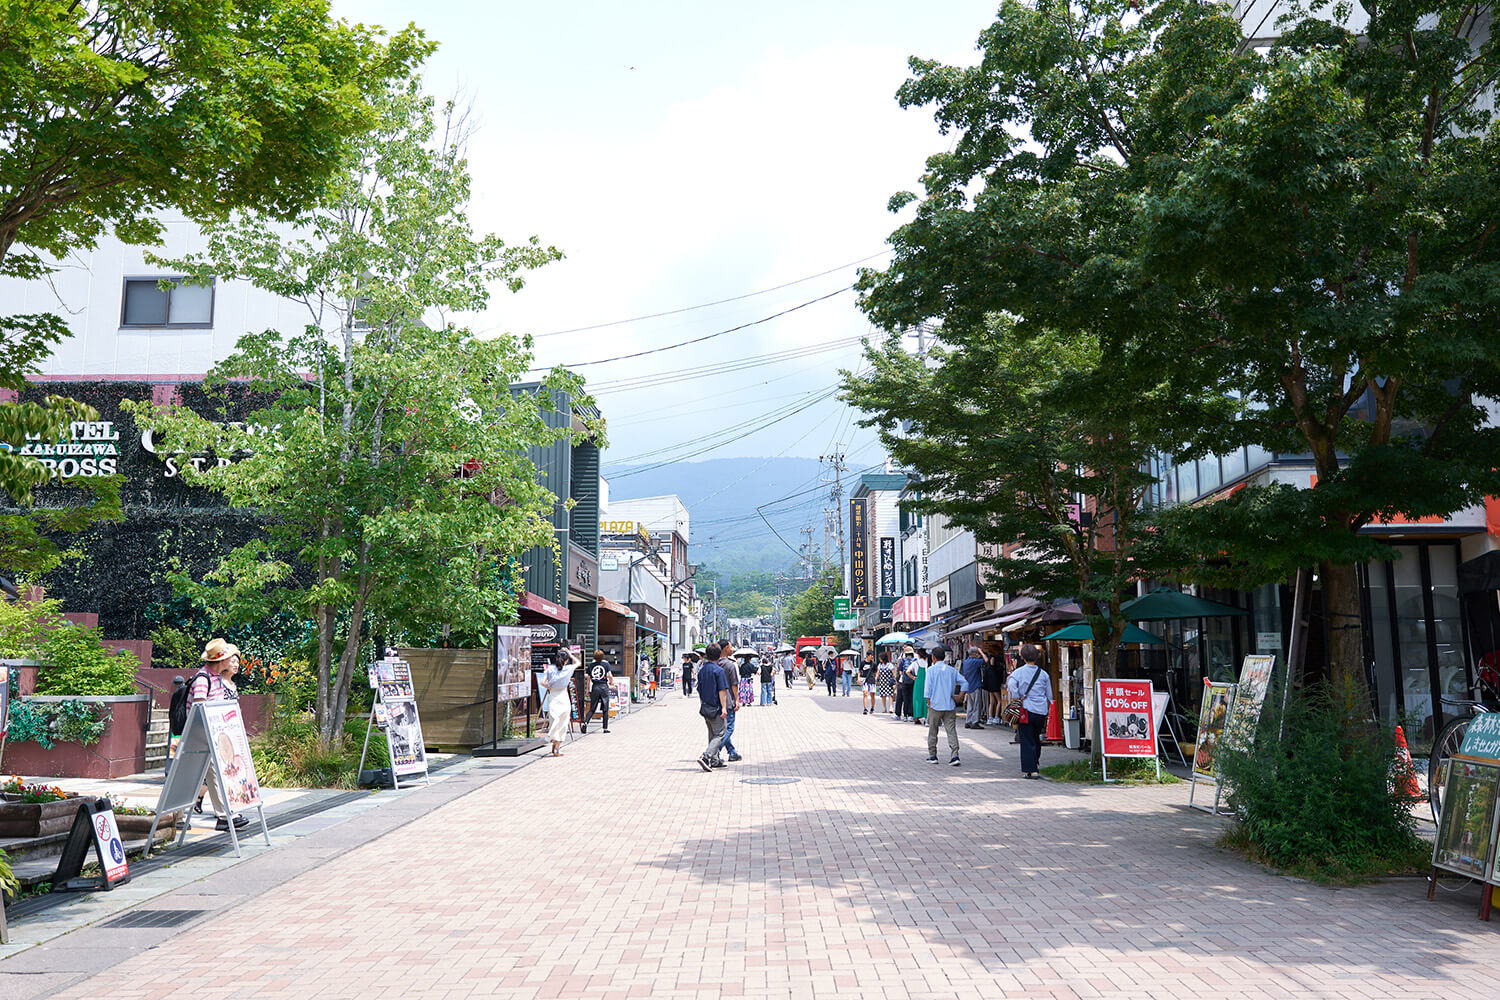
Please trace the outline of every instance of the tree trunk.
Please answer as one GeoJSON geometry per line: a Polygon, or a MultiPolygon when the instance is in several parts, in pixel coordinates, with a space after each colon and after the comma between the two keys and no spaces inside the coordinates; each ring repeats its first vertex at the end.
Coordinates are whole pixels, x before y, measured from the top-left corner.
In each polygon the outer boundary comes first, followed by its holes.
{"type": "Polygon", "coordinates": [[[1328,649],[1327,656],[1329,680],[1337,689],[1350,691],[1355,697],[1368,695],[1364,665],[1363,633],[1359,586],[1356,567],[1352,565],[1335,565],[1324,561],[1319,568],[1322,586],[1323,612],[1328,625],[1328,649]]]}

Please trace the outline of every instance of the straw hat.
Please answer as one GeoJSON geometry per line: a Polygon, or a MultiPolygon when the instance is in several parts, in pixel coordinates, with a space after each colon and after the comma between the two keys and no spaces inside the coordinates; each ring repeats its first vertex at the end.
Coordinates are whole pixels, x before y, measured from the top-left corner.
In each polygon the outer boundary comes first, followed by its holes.
{"type": "Polygon", "coordinates": [[[216,663],[224,661],[230,657],[239,655],[239,651],[236,646],[219,637],[209,641],[205,648],[201,658],[204,663],[216,663]]]}

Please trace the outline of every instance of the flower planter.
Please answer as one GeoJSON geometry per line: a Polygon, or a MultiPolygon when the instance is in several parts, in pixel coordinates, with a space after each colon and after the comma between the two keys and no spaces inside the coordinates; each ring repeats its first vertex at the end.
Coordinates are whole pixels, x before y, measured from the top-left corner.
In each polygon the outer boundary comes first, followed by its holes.
{"type": "MultiPolygon", "coordinates": [[[[133,815],[116,813],[116,823],[124,840],[144,839],[150,831],[152,824],[156,819],[155,815],[133,815]]],[[[157,825],[155,840],[159,842],[170,839],[176,832],[175,827],[181,816],[180,812],[172,812],[163,815],[157,825]]]]}
{"type": "Polygon", "coordinates": [[[74,794],[63,800],[41,803],[14,802],[10,801],[0,802],[0,837],[38,837],[67,832],[71,827],[80,805],[79,798],[74,794]]]}

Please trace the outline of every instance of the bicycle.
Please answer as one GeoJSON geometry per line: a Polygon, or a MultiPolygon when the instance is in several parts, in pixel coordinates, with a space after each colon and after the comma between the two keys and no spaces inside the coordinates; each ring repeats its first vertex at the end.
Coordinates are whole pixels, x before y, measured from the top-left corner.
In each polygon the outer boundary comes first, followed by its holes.
{"type": "Polygon", "coordinates": [[[1441,700],[1444,704],[1456,706],[1463,714],[1457,714],[1442,727],[1435,738],[1429,756],[1428,777],[1428,796],[1434,823],[1438,823],[1441,816],[1441,801],[1446,778],[1449,758],[1459,750],[1470,722],[1477,714],[1485,714],[1496,710],[1483,700],[1453,698],[1444,696],[1441,700]]]}

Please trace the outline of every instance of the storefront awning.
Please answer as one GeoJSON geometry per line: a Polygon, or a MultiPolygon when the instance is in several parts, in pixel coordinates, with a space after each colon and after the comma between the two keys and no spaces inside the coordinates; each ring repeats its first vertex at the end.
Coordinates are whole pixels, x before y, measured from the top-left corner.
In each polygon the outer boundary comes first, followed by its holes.
{"type": "Polygon", "coordinates": [[[622,617],[631,618],[635,617],[635,613],[626,605],[601,596],[597,598],[600,610],[607,610],[622,617]]]}
{"type": "Polygon", "coordinates": [[[931,618],[929,598],[925,595],[914,595],[903,597],[896,601],[891,610],[891,622],[915,623],[928,622],[931,618]]]}

